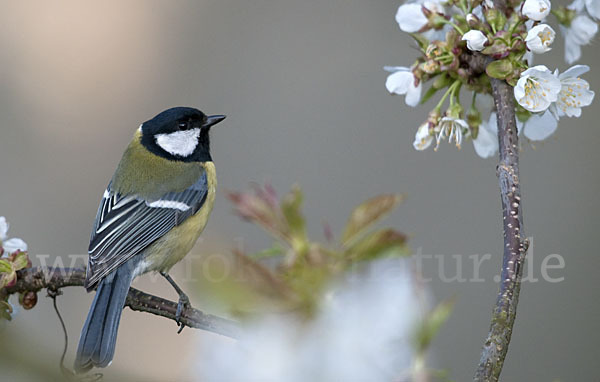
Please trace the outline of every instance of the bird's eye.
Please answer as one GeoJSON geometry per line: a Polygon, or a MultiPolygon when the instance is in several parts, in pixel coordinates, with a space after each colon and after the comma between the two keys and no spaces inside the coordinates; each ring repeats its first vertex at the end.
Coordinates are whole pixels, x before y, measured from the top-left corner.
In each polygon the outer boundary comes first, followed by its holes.
{"type": "Polygon", "coordinates": [[[189,129],[189,122],[185,121],[183,122],[179,122],[178,125],[179,130],[185,130],[189,129]]]}

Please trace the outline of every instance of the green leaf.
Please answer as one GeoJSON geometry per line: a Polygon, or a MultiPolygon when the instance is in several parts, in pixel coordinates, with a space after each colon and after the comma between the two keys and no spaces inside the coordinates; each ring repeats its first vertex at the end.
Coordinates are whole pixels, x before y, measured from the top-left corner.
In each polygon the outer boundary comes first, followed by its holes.
{"type": "Polygon", "coordinates": [[[519,77],[514,75],[507,78],[506,77],[506,81],[510,86],[514,87],[516,86],[519,79],[519,77]]]}
{"type": "Polygon", "coordinates": [[[248,256],[254,259],[258,259],[265,258],[280,256],[284,254],[284,248],[280,247],[276,242],[272,247],[255,253],[249,254],[248,256]]]}
{"type": "Polygon", "coordinates": [[[252,222],[263,227],[267,231],[277,238],[286,238],[289,234],[287,225],[282,220],[278,206],[269,197],[269,195],[261,190],[257,190],[257,195],[241,192],[233,192],[227,193],[227,196],[234,205],[236,213],[244,219],[252,222]]]}
{"type": "Polygon", "coordinates": [[[454,299],[451,299],[438,304],[425,318],[417,332],[416,343],[417,349],[417,353],[422,353],[426,351],[433,339],[437,334],[442,325],[448,318],[453,309],[454,303],[454,299]]]}
{"type": "Polygon", "coordinates": [[[28,260],[27,252],[22,252],[20,251],[15,254],[15,258],[13,262],[15,271],[22,269],[27,267],[29,263],[29,258],[28,260]]]}
{"type": "Polygon", "coordinates": [[[6,301],[0,301],[0,320],[4,319],[10,321],[12,317],[11,318],[11,314],[13,311],[12,306],[6,301]]]}
{"type": "Polygon", "coordinates": [[[494,61],[487,65],[486,69],[486,73],[491,77],[499,79],[504,79],[508,76],[513,72],[514,68],[510,60],[506,59],[494,61]]]}
{"type": "Polygon", "coordinates": [[[354,261],[358,261],[369,260],[384,256],[389,253],[400,254],[404,255],[409,253],[405,249],[406,237],[405,235],[392,229],[384,229],[369,234],[365,237],[353,244],[346,252],[348,257],[354,261]]]}
{"type": "Polygon", "coordinates": [[[481,53],[488,56],[499,59],[508,56],[510,49],[501,39],[495,39],[497,40],[492,40],[492,44],[484,48],[481,53]]]}
{"type": "Polygon", "coordinates": [[[301,190],[295,186],[283,199],[281,203],[281,210],[290,228],[292,236],[296,236],[297,239],[303,239],[306,237],[305,226],[305,220],[300,210],[303,202],[303,196],[301,190]]]}
{"type": "Polygon", "coordinates": [[[355,208],[350,217],[342,237],[342,244],[346,245],[353,240],[356,236],[391,212],[402,201],[403,197],[398,194],[390,194],[386,195],[381,195],[368,200],[355,208]]]}
{"type": "Polygon", "coordinates": [[[486,8],[485,13],[485,17],[488,22],[493,29],[493,31],[499,31],[503,29],[507,19],[506,18],[505,13],[495,8],[486,8]]]}
{"type": "Polygon", "coordinates": [[[9,273],[13,271],[13,268],[12,263],[7,260],[1,259],[0,260],[0,273],[9,273]]]}

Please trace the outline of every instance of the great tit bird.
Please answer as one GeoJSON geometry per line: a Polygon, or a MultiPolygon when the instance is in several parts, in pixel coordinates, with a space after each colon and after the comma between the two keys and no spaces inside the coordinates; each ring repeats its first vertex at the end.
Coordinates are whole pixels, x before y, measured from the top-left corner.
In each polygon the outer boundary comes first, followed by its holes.
{"type": "Polygon", "coordinates": [[[190,301],[168,274],[168,270],[190,251],[206,224],[214,203],[216,184],[216,174],[210,151],[209,131],[211,127],[225,119],[223,115],[208,116],[195,108],[176,107],[164,111],[140,125],[124,154],[101,200],[91,235],[85,286],[89,292],[97,287],[96,293],[81,333],[75,363],[75,371],[82,372],[94,367],[107,367],[113,359],[120,318],[131,282],[137,276],[152,271],[159,271],[175,289],[179,295],[177,314],[178,326],[182,309],[190,301]]]}

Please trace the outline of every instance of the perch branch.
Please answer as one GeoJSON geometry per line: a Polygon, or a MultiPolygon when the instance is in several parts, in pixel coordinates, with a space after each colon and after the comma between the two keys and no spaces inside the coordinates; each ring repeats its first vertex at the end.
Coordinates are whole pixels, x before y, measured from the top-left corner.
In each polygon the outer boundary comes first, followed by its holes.
{"type": "MultiPolygon", "coordinates": [[[[85,270],[77,268],[56,268],[34,267],[23,269],[17,272],[17,280],[15,284],[0,290],[0,296],[29,292],[37,292],[43,289],[57,290],[65,287],[76,286],[84,287],[85,277],[85,270]]],[[[190,307],[183,310],[180,321],[187,326],[235,338],[239,335],[239,328],[235,322],[224,318],[204,313],[199,310],[190,307]]],[[[177,303],[141,291],[131,287],[124,305],[135,311],[147,312],[176,321],[176,315],[177,303]]]]}
{"type": "Polygon", "coordinates": [[[529,242],[524,239],[519,176],[519,149],[514,107],[513,88],[503,80],[491,79],[492,93],[497,111],[498,136],[499,144],[499,164],[497,168],[503,211],[504,250],[499,291],[493,312],[490,329],[483,347],[480,362],[474,377],[474,381],[498,381],[508,349],[515,320],[523,268],[523,263],[529,242]]]}

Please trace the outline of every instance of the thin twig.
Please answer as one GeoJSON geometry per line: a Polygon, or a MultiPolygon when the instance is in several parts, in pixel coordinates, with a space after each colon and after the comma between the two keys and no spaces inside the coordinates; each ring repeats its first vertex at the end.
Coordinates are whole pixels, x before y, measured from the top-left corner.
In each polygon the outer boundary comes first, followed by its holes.
{"type": "Polygon", "coordinates": [[[515,116],[513,90],[504,80],[491,79],[493,97],[497,111],[497,116],[499,147],[499,164],[497,168],[503,211],[504,251],[499,291],[495,307],[493,311],[490,329],[483,347],[479,365],[474,377],[474,381],[498,381],[508,349],[515,319],[522,276],[523,264],[528,245],[524,239],[519,174],[519,147],[515,116]]]}
{"type": "MultiPolygon", "coordinates": [[[[13,285],[0,290],[0,297],[25,292],[37,292],[46,288],[56,291],[64,287],[77,286],[83,287],[85,279],[85,270],[76,268],[56,268],[34,267],[23,269],[17,272],[17,282],[13,285]]],[[[236,322],[220,317],[204,313],[199,310],[190,307],[183,310],[180,321],[186,326],[204,330],[234,338],[239,337],[239,328],[236,322]]],[[[141,291],[131,287],[125,305],[135,311],[147,312],[176,321],[177,303],[141,291]]]]}

